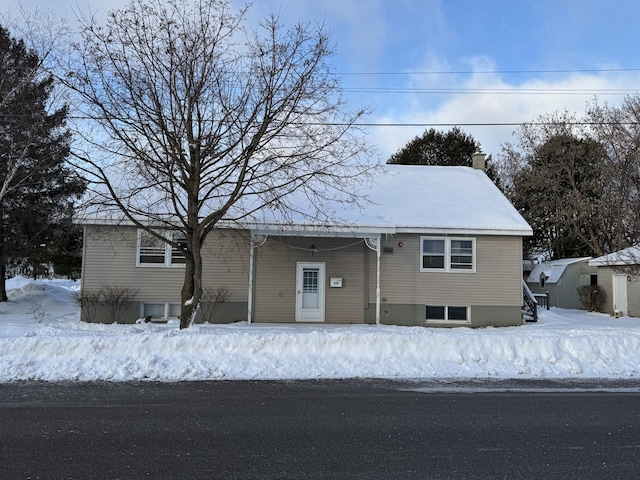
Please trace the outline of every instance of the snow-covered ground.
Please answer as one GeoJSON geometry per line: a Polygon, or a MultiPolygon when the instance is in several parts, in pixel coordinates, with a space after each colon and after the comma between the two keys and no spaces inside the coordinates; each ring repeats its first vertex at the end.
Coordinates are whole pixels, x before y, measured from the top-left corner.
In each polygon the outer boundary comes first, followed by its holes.
{"type": "Polygon", "coordinates": [[[366,377],[408,379],[492,378],[640,379],[640,318],[619,318],[573,310],[541,311],[540,322],[519,327],[474,329],[466,328],[446,329],[358,325],[249,325],[242,323],[227,325],[199,325],[181,332],[176,324],[99,325],[80,322],[78,309],[70,298],[80,284],[62,280],[32,282],[22,278],[8,280],[10,302],[0,303],[0,382],[31,380],[127,381],[144,379],[162,381],[233,379],[306,379],[366,377]]]}

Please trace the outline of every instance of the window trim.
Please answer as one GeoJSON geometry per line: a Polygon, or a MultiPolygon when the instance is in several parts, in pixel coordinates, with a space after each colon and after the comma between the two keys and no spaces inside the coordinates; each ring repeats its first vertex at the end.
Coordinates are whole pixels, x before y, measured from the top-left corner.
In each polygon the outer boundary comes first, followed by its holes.
{"type": "MultiPolygon", "coordinates": [[[[137,229],[136,256],[136,267],[151,268],[184,268],[186,262],[173,262],[173,252],[174,248],[168,243],[164,242],[164,262],[160,263],[146,263],[140,261],[141,249],[141,242],[143,234],[151,235],[146,230],[142,229],[137,229]]],[[[176,241],[177,236],[181,235],[181,232],[173,230],[166,231],[171,237],[171,241],[176,241]]],[[[169,238],[166,235],[165,238],[169,238]]]]}
{"type": "Polygon", "coordinates": [[[450,324],[467,325],[471,324],[470,306],[461,305],[425,305],[425,324],[432,324],[436,323],[440,324],[445,323],[450,324]],[[449,308],[466,308],[466,320],[453,320],[449,319],[449,308]],[[429,307],[436,307],[444,309],[444,319],[433,319],[427,318],[427,312],[429,307]]]}
{"type": "Polygon", "coordinates": [[[433,236],[420,236],[420,251],[419,266],[421,272],[439,272],[454,273],[458,274],[463,273],[476,273],[476,237],[455,237],[433,236]],[[444,241],[444,268],[425,268],[423,265],[425,255],[424,248],[424,240],[437,240],[444,241]],[[452,241],[471,241],[472,247],[471,269],[452,268],[452,249],[451,245],[452,241]]]}

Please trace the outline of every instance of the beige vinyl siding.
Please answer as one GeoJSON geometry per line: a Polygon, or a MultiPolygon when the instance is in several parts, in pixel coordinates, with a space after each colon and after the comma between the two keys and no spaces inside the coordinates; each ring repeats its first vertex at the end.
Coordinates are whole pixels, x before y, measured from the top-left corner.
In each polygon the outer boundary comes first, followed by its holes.
{"type": "Polygon", "coordinates": [[[636,276],[630,276],[630,281],[627,282],[628,315],[634,317],[640,317],[640,277],[636,276]]]}
{"type": "MultiPolygon", "coordinates": [[[[82,290],[96,290],[108,285],[127,286],[137,291],[136,300],[142,302],[153,303],[157,302],[180,303],[180,294],[184,279],[184,266],[161,267],[147,266],[136,266],[137,229],[135,227],[85,226],[83,255],[82,290]]],[[[208,236],[203,249],[203,288],[225,286],[230,292],[229,302],[246,302],[248,293],[248,268],[246,260],[249,250],[246,237],[232,232],[214,231],[208,236]]]]}
{"type": "Polygon", "coordinates": [[[207,238],[203,247],[203,289],[225,287],[231,292],[227,302],[247,302],[248,296],[249,248],[248,232],[236,231],[214,230],[207,238]]]}
{"type": "Polygon", "coordinates": [[[600,287],[605,291],[606,295],[605,301],[603,307],[603,313],[613,314],[613,296],[612,275],[616,272],[610,267],[598,267],[598,278],[597,282],[600,287]]]}
{"type": "Polygon", "coordinates": [[[352,238],[343,239],[329,238],[270,237],[264,245],[256,249],[255,276],[255,290],[253,316],[255,322],[295,322],[296,294],[296,274],[297,262],[324,262],[326,270],[325,293],[325,322],[330,323],[364,323],[364,293],[365,289],[364,270],[365,247],[362,239],[352,238]],[[329,288],[330,277],[341,277],[344,285],[340,288],[329,288]],[[312,256],[309,248],[313,244],[319,250],[312,256]]]}
{"type": "MultiPolygon", "coordinates": [[[[391,304],[482,306],[520,306],[522,301],[522,273],[521,269],[522,249],[521,237],[495,236],[469,236],[476,239],[476,273],[462,272],[420,272],[420,235],[396,235],[382,238],[382,247],[393,247],[393,253],[383,253],[381,257],[381,302],[391,304]]],[[[369,301],[375,304],[375,252],[369,255],[370,266],[369,301]]],[[[451,234],[451,238],[461,238],[451,234]]]]}
{"type": "MultiPolygon", "coordinates": [[[[621,273],[610,267],[598,267],[598,285],[603,288],[606,293],[606,297],[603,309],[603,313],[613,314],[613,275],[621,273]]],[[[630,281],[627,282],[627,315],[634,317],[640,317],[640,276],[629,275],[630,281]]]]}
{"type": "MultiPolygon", "coordinates": [[[[391,309],[393,315],[386,318],[400,324],[405,320],[418,325],[424,318],[424,305],[466,306],[493,315],[497,308],[519,308],[521,304],[521,264],[522,246],[520,237],[475,236],[475,272],[420,272],[420,234],[383,236],[381,248],[392,247],[394,253],[381,253],[381,302],[384,309],[391,309]]],[[[256,322],[295,322],[296,304],[296,274],[298,262],[322,262],[325,266],[325,323],[361,323],[373,320],[376,298],[376,252],[367,248],[362,238],[332,238],[268,237],[264,245],[255,249],[252,320],[256,322]],[[342,279],[342,288],[329,287],[332,276],[342,279]],[[312,255],[310,248],[312,244],[318,250],[312,255]]],[[[136,267],[137,228],[131,227],[86,226],[85,231],[82,284],[84,290],[96,290],[109,284],[127,286],[137,290],[136,303],[179,303],[185,267],[136,267]]],[[[249,249],[248,232],[215,230],[208,237],[203,249],[203,288],[226,287],[231,294],[217,318],[223,322],[246,319],[248,295],[249,249]]]]}

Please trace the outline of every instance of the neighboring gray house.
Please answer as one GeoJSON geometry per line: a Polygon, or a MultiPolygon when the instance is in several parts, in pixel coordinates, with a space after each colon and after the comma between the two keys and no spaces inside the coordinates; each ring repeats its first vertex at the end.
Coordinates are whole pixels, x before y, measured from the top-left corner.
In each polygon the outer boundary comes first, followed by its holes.
{"type": "Polygon", "coordinates": [[[597,269],[598,284],[606,292],[606,297],[603,312],[618,316],[625,316],[640,317],[640,277],[634,273],[640,271],[640,246],[629,247],[629,248],[593,259],[589,263],[592,267],[597,269]]]}
{"type": "MultiPolygon", "coordinates": [[[[531,228],[482,170],[465,167],[411,166],[388,166],[385,173],[379,175],[370,194],[372,202],[361,211],[343,212],[348,222],[337,225],[289,224],[248,222],[239,229],[221,223],[204,244],[204,286],[212,291],[223,286],[230,294],[213,317],[197,319],[223,323],[242,320],[256,323],[305,322],[447,326],[489,326],[518,325],[522,323],[522,237],[531,235],[531,228]]],[[[84,226],[82,289],[87,295],[111,284],[131,286],[137,294],[125,315],[127,323],[142,317],[165,319],[178,316],[183,273],[180,254],[131,225],[94,216],[80,221],[84,226]]],[[[83,314],[83,320],[106,322],[113,321],[101,301],[92,319],[83,314]]]]}
{"type": "Polygon", "coordinates": [[[597,269],[589,264],[590,256],[581,258],[568,258],[543,262],[535,265],[527,278],[526,282],[533,294],[549,294],[549,306],[570,309],[581,309],[577,288],[582,285],[595,285],[597,281],[597,269]]]}

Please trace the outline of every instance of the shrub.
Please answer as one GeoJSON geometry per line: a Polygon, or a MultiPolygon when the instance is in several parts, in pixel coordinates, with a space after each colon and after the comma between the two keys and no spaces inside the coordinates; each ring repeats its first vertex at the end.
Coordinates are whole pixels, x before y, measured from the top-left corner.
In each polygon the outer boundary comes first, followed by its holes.
{"type": "Polygon", "coordinates": [[[606,293],[603,288],[598,285],[583,285],[577,288],[581,308],[593,312],[602,312],[604,304],[606,300],[606,293]]]}
{"type": "Polygon", "coordinates": [[[81,290],[73,293],[73,301],[81,310],[81,316],[86,322],[93,323],[96,318],[96,313],[102,293],[102,290],[81,290]]]}
{"type": "Polygon", "coordinates": [[[46,312],[44,308],[43,307],[38,305],[34,305],[29,309],[27,313],[31,314],[33,318],[36,323],[41,323],[45,320],[46,316],[46,312]]]}
{"type": "Polygon", "coordinates": [[[103,288],[102,293],[103,303],[109,312],[114,323],[121,323],[122,318],[128,306],[132,303],[137,291],[126,286],[120,285],[108,285],[103,288]]]}
{"type": "Polygon", "coordinates": [[[212,321],[217,311],[224,302],[226,302],[230,295],[229,291],[226,287],[222,287],[213,288],[213,287],[204,289],[201,299],[200,305],[200,309],[202,317],[206,322],[212,321]]]}

